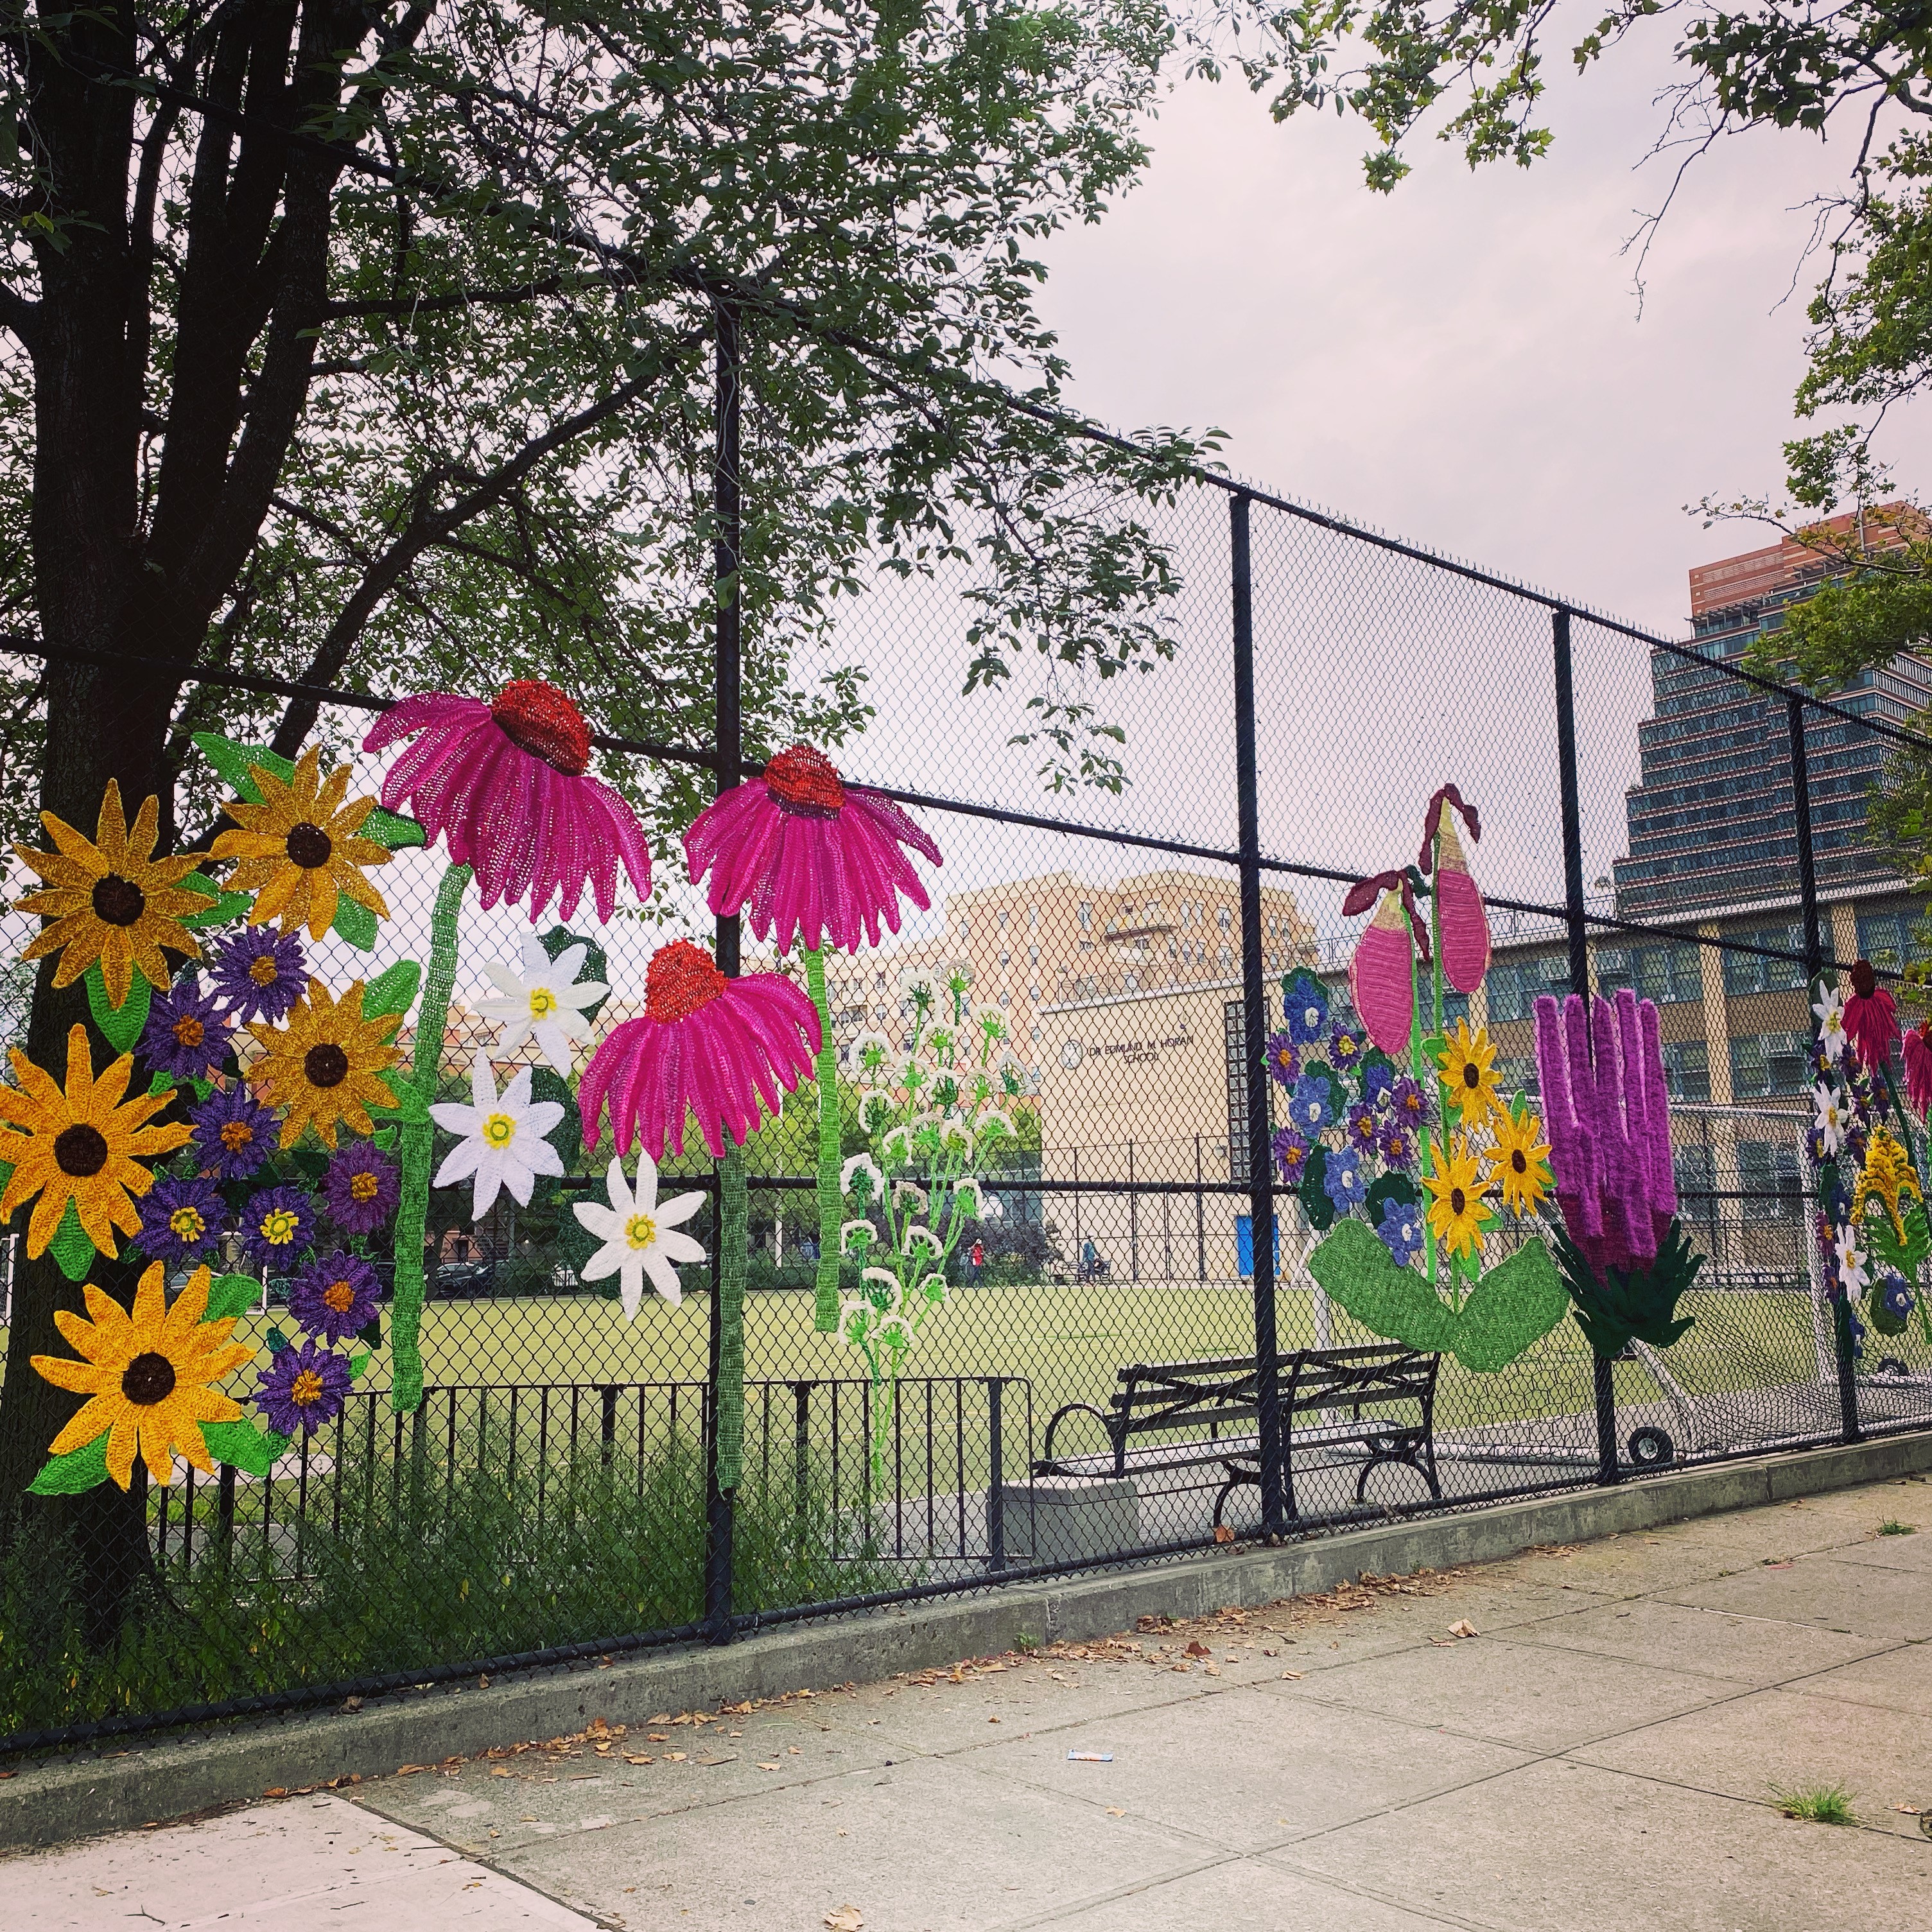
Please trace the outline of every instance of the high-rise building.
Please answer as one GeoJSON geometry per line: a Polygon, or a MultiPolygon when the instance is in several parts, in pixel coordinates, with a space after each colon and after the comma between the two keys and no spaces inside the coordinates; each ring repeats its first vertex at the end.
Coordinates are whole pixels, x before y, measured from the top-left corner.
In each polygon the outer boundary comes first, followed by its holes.
{"type": "MultiPolygon", "coordinates": [[[[1757,692],[1714,667],[1738,663],[1754,640],[1782,626],[1784,610],[1842,566],[1790,539],[1690,570],[1692,658],[1652,651],[1653,716],[1639,727],[1642,781],[1627,794],[1628,856],[1613,862],[1616,913],[1626,918],[1667,917],[1790,899],[1795,886],[1796,851],[1789,738],[1783,700],[1757,692]]],[[[1807,730],[1807,760],[1816,877],[1820,891],[1834,898],[1898,887],[1897,874],[1877,848],[1867,822],[1867,792],[1888,758],[1884,740],[1814,712],[1807,730]]],[[[1853,715],[1901,725],[1932,704],[1932,662],[1903,655],[1885,668],[1862,673],[1835,700],[1853,715]]],[[[1844,517],[1829,526],[1835,535],[1850,532],[1853,520],[1844,517]]]]}

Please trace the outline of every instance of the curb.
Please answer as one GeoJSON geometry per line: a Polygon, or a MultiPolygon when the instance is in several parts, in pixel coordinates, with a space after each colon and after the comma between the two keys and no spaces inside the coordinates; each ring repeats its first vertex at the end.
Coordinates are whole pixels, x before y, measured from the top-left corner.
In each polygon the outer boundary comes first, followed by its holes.
{"type": "Polygon", "coordinates": [[[1364,1571],[1389,1575],[1500,1560],[1539,1544],[1576,1542],[1932,1469],[1932,1432],[1731,1463],[1600,1489],[1079,1580],[997,1588],[984,1594],[794,1625],[721,1648],[691,1647],[600,1666],[519,1677],[485,1689],[467,1685],[373,1702],[358,1712],[291,1715],[118,1751],[36,1762],[0,1782],[0,1853],[44,1846],[335,1779],[386,1775],[402,1763],[429,1763],[509,1742],[582,1731],[593,1717],[637,1726],[652,1715],[866,1680],[1015,1648],[1019,1641],[1076,1641],[1129,1629],[1144,1615],[1186,1618],[1326,1590],[1364,1571]]]}

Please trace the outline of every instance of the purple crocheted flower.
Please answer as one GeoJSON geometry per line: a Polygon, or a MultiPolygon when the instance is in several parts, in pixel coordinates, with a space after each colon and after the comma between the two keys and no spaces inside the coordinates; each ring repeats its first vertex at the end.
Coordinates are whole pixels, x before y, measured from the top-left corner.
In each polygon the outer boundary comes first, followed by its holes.
{"type": "Polygon", "coordinates": [[[210,962],[215,998],[232,1017],[242,1020],[280,1021],[307,990],[308,969],[305,953],[298,937],[265,927],[247,928],[217,945],[210,962]]]}
{"type": "Polygon", "coordinates": [[[134,1242],[150,1257],[171,1265],[196,1265],[212,1258],[218,1246],[228,1210],[218,1186],[210,1179],[161,1175],[140,1204],[140,1226],[134,1242]]]}
{"type": "Polygon", "coordinates": [[[349,1358],[320,1346],[312,1337],[296,1344],[280,1348],[260,1376],[254,1399],[274,1433],[286,1438],[310,1435],[340,1414],[353,1382],[349,1358]]]}
{"type": "Polygon", "coordinates": [[[370,1235],[386,1225],[394,1214],[400,1196],[398,1166],[367,1138],[346,1141],[332,1157],[322,1183],[322,1201],[328,1218],[338,1227],[351,1235],[370,1235]]]}
{"type": "Polygon", "coordinates": [[[1363,1102],[1351,1106],[1346,1117],[1347,1140],[1349,1145],[1366,1156],[1376,1151],[1384,1124],[1371,1104],[1363,1102]]]}
{"type": "Polygon", "coordinates": [[[287,1273],[314,1240],[316,1209],[312,1197],[299,1186],[278,1186],[262,1190],[251,1197],[240,1220],[245,1253],[251,1263],[278,1272],[287,1273]]]}
{"type": "Polygon", "coordinates": [[[291,1318],[303,1328],[332,1342],[340,1342],[364,1328],[376,1312],[380,1287],[376,1270],[366,1259],[338,1250],[306,1264],[290,1281],[288,1304],[291,1318]]]}
{"type": "Polygon", "coordinates": [[[203,990],[198,976],[186,976],[168,988],[152,994],[148,1017],[137,1048],[140,1058],[152,1071],[164,1071],[179,1078],[201,1079],[220,1064],[227,1052],[230,1022],[219,1012],[212,998],[203,990]]]}
{"type": "Polygon", "coordinates": [[[1300,1075],[1300,1052],[1292,1036],[1284,1030],[1271,1034],[1268,1040],[1266,1060],[1269,1074],[1280,1084],[1291,1090],[1300,1075]]]}
{"type": "Polygon", "coordinates": [[[1394,1120],[1384,1124],[1377,1142],[1377,1150],[1384,1163],[1390,1167],[1406,1168],[1413,1166],[1418,1157],[1418,1139],[1415,1132],[1404,1120],[1394,1120]]]}
{"type": "Polygon", "coordinates": [[[1397,1119],[1416,1130],[1427,1124],[1431,1116],[1428,1097],[1423,1087],[1411,1078],[1404,1076],[1396,1081],[1390,1090],[1389,1106],[1397,1119]]]}
{"type": "Polygon", "coordinates": [[[1360,1076],[1364,1100],[1372,1106],[1384,1108],[1389,1104],[1396,1075],[1394,1069],[1384,1058],[1364,1056],[1360,1076]]]}
{"type": "Polygon", "coordinates": [[[1329,1045],[1329,1058],[1331,1064],[1340,1071],[1347,1072],[1358,1066],[1367,1048],[1365,1034],[1337,1023],[1332,1029],[1329,1045]]]}
{"type": "Polygon", "coordinates": [[[220,1090],[190,1111],[194,1139],[202,1162],[220,1180],[239,1179],[256,1172],[278,1148],[280,1124],[278,1114],[260,1103],[238,1080],[220,1090]]]}
{"type": "Polygon", "coordinates": [[[1291,1128],[1284,1127],[1275,1131],[1270,1143],[1276,1167],[1285,1186],[1298,1188],[1305,1172],[1312,1143],[1291,1128]]]}

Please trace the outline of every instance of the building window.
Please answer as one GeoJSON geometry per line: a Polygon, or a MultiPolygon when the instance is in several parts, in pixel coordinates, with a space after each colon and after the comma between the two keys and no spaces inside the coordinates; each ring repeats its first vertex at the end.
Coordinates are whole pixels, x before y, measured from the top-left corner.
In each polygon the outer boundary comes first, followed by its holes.
{"type": "Polygon", "coordinates": [[[1217,921],[1220,930],[1225,934],[1231,930],[1231,910],[1225,905],[1218,909],[1217,921]]]}
{"type": "Polygon", "coordinates": [[[1742,1100],[1801,1094],[1810,1090],[1810,1037],[1790,1031],[1733,1037],[1730,1046],[1734,1099],[1742,1100]]]}
{"type": "Polygon", "coordinates": [[[1707,1046],[1702,1040],[1665,1042],[1660,1048],[1667,1093],[1673,1102],[1708,1102],[1711,1095],[1707,1046]]]}
{"type": "Polygon", "coordinates": [[[1029,986],[1028,994],[1030,1001],[1036,1003],[1040,998],[1040,989],[1037,984],[1029,986]]]}
{"type": "Polygon", "coordinates": [[[962,914],[959,922],[959,937],[963,944],[970,939],[970,922],[968,916],[962,914]]]}
{"type": "Polygon", "coordinates": [[[1133,992],[1139,990],[1139,984],[1137,974],[1131,970],[1124,973],[1123,982],[1124,990],[1129,992],[1133,992]]]}
{"type": "Polygon", "coordinates": [[[1570,970],[1567,954],[1553,953],[1516,961],[1495,962],[1486,978],[1488,1022],[1492,1024],[1532,1018],[1535,998],[1547,993],[1561,999],[1570,991],[1570,970]]]}
{"type": "Polygon", "coordinates": [[[1082,1042],[1078,1038],[1068,1038],[1062,1042],[1060,1048],[1060,1063],[1064,1069],[1076,1069],[1081,1064],[1084,1054],[1082,1042]]]}
{"type": "Polygon", "coordinates": [[[1030,930],[1038,930],[1040,925],[1040,908],[1036,904],[1029,908],[1028,922],[1030,930]]]}
{"type": "Polygon", "coordinates": [[[1708,1212],[1710,1197],[1714,1188],[1714,1172],[1712,1150],[1708,1146],[1695,1144],[1674,1149],[1672,1159],[1675,1182],[1680,1199],[1688,1202],[1701,1200],[1708,1212]]]}
{"type": "Polygon", "coordinates": [[[1603,996],[1612,999],[1618,991],[1628,987],[1640,998],[1648,998],[1659,1004],[1700,1001],[1702,995],[1702,970],[1697,946],[1681,944],[1641,948],[1600,950],[1598,956],[1598,986],[1603,996]]]}
{"type": "Polygon", "coordinates": [[[1092,906],[1090,902],[1082,902],[1078,904],[1078,921],[1080,930],[1090,932],[1092,922],[1092,906]]]}
{"type": "Polygon", "coordinates": [[[1746,1219],[1796,1220],[1802,1215],[1804,1188],[1799,1150],[1793,1142],[1743,1142],[1738,1148],[1741,1189],[1749,1198],[1746,1204],[1746,1219]]]}
{"type": "MultiPolygon", "coordinates": [[[[1736,995],[1802,988],[1806,980],[1802,959],[1762,957],[1756,954],[1726,950],[1724,954],[1723,976],[1726,993],[1736,995]]],[[[1745,944],[1794,954],[1802,952],[1802,926],[1794,923],[1726,934],[1745,944]]]]}
{"type": "Polygon", "coordinates": [[[1910,913],[1860,914],[1856,923],[1858,955],[1880,969],[1901,972],[1909,957],[1914,921],[1910,913]]]}
{"type": "Polygon", "coordinates": [[[1224,970],[1231,970],[1232,964],[1232,949],[1224,943],[1218,948],[1218,957],[1220,967],[1224,970]]]}
{"type": "Polygon", "coordinates": [[[1036,944],[1028,946],[1029,964],[1037,964],[1040,957],[1040,948],[1036,944]]]}
{"type": "Polygon", "coordinates": [[[1004,932],[1008,927],[1008,913],[1004,910],[1001,910],[998,915],[998,929],[1004,932]]]}

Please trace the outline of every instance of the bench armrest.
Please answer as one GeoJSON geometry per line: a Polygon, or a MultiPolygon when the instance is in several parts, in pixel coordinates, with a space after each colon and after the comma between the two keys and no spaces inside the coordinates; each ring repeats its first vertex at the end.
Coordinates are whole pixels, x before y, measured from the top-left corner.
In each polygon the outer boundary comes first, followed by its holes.
{"type": "Polygon", "coordinates": [[[1116,1436],[1113,1422],[1107,1414],[1086,1402],[1073,1401],[1064,1405],[1053,1413],[1046,1426],[1042,1444],[1042,1455],[1035,1466],[1036,1472],[1047,1473],[1054,1461],[1053,1447],[1055,1430],[1062,1419],[1073,1412],[1084,1412],[1095,1418],[1101,1424],[1118,1462],[1123,1450],[1123,1442],[1116,1436]]]}

